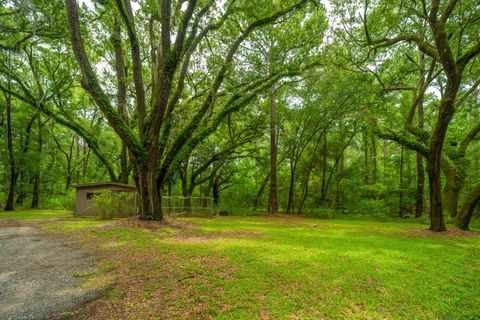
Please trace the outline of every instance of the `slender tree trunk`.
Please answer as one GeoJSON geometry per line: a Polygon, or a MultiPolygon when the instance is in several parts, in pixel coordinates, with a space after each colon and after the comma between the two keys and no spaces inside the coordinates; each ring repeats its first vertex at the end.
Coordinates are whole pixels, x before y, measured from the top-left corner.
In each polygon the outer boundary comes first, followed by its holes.
{"type": "MultiPolygon", "coordinates": [[[[424,186],[425,182],[423,160],[423,156],[417,152],[416,154],[417,176],[416,202],[415,209],[415,217],[418,218],[422,216],[424,211],[424,186]]],[[[419,100],[417,107],[418,115],[418,127],[423,130],[424,126],[424,100],[422,96],[419,100]]],[[[424,86],[425,78],[426,73],[424,67],[424,53],[420,51],[420,57],[419,61],[420,67],[420,81],[419,86],[422,87],[424,86]]]]}
{"type": "Polygon", "coordinates": [[[24,171],[21,171],[19,174],[19,184],[17,180],[17,194],[16,205],[21,206],[23,206],[24,199],[25,197],[24,186],[25,180],[24,171]]]}
{"type": "Polygon", "coordinates": [[[377,149],[376,138],[374,134],[372,132],[371,135],[371,147],[370,151],[371,151],[370,157],[371,159],[372,171],[371,175],[372,179],[371,183],[376,185],[377,181],[377,149]]]}
{"type": "Polygon", "coordinates": [[[277,152],[276,129],[276,89],[274,85],[272,85],[270,95],[270,182],[269,203],[270,213],[274,214],[278,213],[278,205],[277,182],[277,152]]]}
{"type": "Polygon", "coordinates": [[[294,202],[294,188],[296,165],[296,161],[293,159],[291,159],[290,168],[290,178],[289,189],[287,205],[286,212],[288,213],[292,213],[292,210],[294,205],[293,200],[294,202]]]}
{"type": "Polygon", "coordinates": [[[33,184],[32,200],[31,207],[33,209],[35,209],[39,207],[39,198],[40,180],[40,176],[39,172],[37,172],[34,177],[33,184]]]}
{"type": "Polygon", "coordinates": [[[364,184],[367,185],[369,184],[370,180],[369,174],[370,170],[369,162],[369,148],[368,137],[368,133],[365,128],[363,134],[363,139],[364,165],[364,184]]]}
{"type": "MultiPolygon", "coordinates": [[[[79,161],[80,157],[81,157],[80,150],[80,137],[77,135],[75,135],[75,156],[76,162],[79,161]]],[[[76,168],[75,183],[78,184],[80,183],[80,174],[81,172],[80,167],[78,164],[76,168]]]]}
{"type": "Polygon", "coordinates": [[[387,140],[384,140],[383,143],[383,178],[385,182],[386,182],[388,175],[388,168],[387,164],[388,154],[388,147],[387,140]]]}
{"type": "Polygon", "coordinates": [[[191,213],[191,200],[190,198],[191,194],[190,189],[188,185],[188,161],[185,161],[182,167],[181,179],[182,193],[184,200],[183,198],[185,212],[191,213]]]}
{"type": "Polygon", "coordinates": [[[18,177],[18,174],[15,161],[14,155],[13,140],[12,119],[11,102],[11,98],[10,94],[5,93],[6,105],[6,110],[7,132],[7,147],[10,171],[9,189],[6,203],[5,207],[5,211],[14,211],[14,201],[15,189],[18,177]]]}
{"type": "Polygon", "coordinates": [[[402,217],[404,216],[404,176],[403,170],[404,164],[404,148],[402,145],[401,150],[400,166],[399,181],[399,216],[402,217]]]}
{"type": "Polygon", "coordinates": [[[335,166],[335,183],[336,187],[335,196],[335,210],[339,210],[340,209],[342,205],[341,192],[341,183],[342,175],[344,168],[344,161],[343,150],[340,156],[340,157],[335,166]]]}
{"type": "Polygon", "coordinates": [[[219,200],[221,183],[220,179],[220,175],[215,175],[213,179],[212,187],[213,205],[216,206],[218,205],[219,200]]]}
{"type": "Polygon", "coordinates": [[[300,214],[303,212],[304,205],[306,200],[308,196],[309,188],[309,182],[312,170],[313,170],[314,165],[317,160],[317,153],[318,147],[321,141],[324,139],[324,150],[326,153],[326,136],[327,132],[325,131],[323,135],[316,141],[314,149],[312,155],[311,159],[306,169],[305,173],[305,177],[302,186],[302,190],[297,213],[300,214]]]}
{"type": "Polygon", "coordinates": [[[422,216],[424,211],[424,179],[425,181],[424,175],[423,160],[423,156],[417,152],[416,156],[417,172],[417,183],[416,196],[415,217],[418,218],[422,216]]]}
{"type": "Polygon", "coordinates": [[[83,159],[83,166],[82,179],[85,179],[87,175],[87,171],[89,162],[90,153],[90,149],[89,149],[87,144],[85,143],[84,142],[83,149],[83,154],[84,158],[83,159]]]}
{"type": "Polygon", "coordinates": [[[119,181],[121,183],[128,184],[129,176],[128,158],[127,153],[127,149],[126,147],[123,143],[122,146],[120,157],[121,171],[119,181]]]}
{"type": "MultiPolygon", "coordinates": [[[[254,200],[254,208],[258,208],[260,200],[260,199],[267,184],[271,175],[270,171],[268,174],[263,180],[258,191],[254,200]]],[[[270,211],[269,209],[268,211],[270,211]]],[[[269,203],[270,205],[270,202],[269,203]]]]}
{"type": "Polygon", "coordinates": [[[320,201],[320,205],[323,206],[325,205],[327,193],[327,163],[327,132],[325,131],[323,138],[322,159],[322,177],[321,184],[320,201]]]}
{"type": "Polygon", "coordinates": [[[404,205],[404,212],[406,212],[410,217],[410,215],[412,211],[412,206],[410,194],[410,188],[412,184],[412,174],[411,157],[411,153],[409,149],[405,147],[404,152],[404,161],[405,165],[404,178],[404,194],[405,198],[404,205]]]}

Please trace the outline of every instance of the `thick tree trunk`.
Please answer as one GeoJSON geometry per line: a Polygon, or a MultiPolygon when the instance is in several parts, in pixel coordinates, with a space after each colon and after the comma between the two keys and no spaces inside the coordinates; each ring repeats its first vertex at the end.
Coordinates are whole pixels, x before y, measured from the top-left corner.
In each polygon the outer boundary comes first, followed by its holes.
{"type": "Polygon", "coordinates": [[[446,170],[444,170],[446,179],[445,188],[443,195],[443,206],[444,214],[452,217],[456,217],[460,191],[463,187],[463,183],[457,175],[457,168],[451,167],[446,170]]]}
{"type": "Polygon", "coordinates": [[[164,221],[163,214],[161,206],[161,197],[159,191],[159,186],[157,185],[157,181],[155,164],[150,164],[145,166],[143,165],[138,165],[138,181],[140,200],[140,209],[139,216],[140,220],[151,220],[164,221]]]}
{"type": "Polygon", "coordinates": [[[429,189],[430,201],[430,214],[431,224],[430,229],[433,231],[446,231],[443,214],[442,195],[442,190],[440,168],[440,162],[436,161],[428,160],[427,163],[427,168],[430,190],[429,189]]]}
{"type": "Polygon", "coordinates": [[[463,230],[469,230],[469,224],[473,214],[476,207],[480,201],[480,182],[479,184],[474,185],[464,200],[459,210],[455,220],[455,223],[457,227],[463,230]]]}
{"type": "Polygon", "coordinates": [[[277,182],[277,152],[276,129],[276,89],[274,85],[272,85],[270,95],[270,180],[269,203],[270,213],[274,214],[278,213],[278,205],[277,182]]]}

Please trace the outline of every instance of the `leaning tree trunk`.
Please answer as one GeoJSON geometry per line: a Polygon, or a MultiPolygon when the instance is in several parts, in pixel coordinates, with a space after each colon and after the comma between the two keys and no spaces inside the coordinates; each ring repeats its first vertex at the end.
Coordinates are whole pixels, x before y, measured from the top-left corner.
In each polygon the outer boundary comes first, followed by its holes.
{"type": "Polygon", "coordinates": [[[455,223],[457,227],[463,230],[469,230],[469,224],[473,214],[476,207],[480,201],[480,183],[476,184],[473,187],[464,200],[460,208],[456,217],[455,223]]]}
{"type": "MultiPolygon", "coordinates": [[[[260,201],[260,197],[261,197],[269,179],[271,174],[270,175],[270,171],[267,176],[264,178],[256,195],[253,205],[255,209],[258,208],[260,201]]],[[[268,211],[270,211],[269,209],[268,211]]]]}

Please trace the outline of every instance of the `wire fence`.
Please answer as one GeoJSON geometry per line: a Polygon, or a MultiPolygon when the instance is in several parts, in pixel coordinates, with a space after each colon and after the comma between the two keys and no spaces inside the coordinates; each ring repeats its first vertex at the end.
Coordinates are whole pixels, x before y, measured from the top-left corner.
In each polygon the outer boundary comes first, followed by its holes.
{"type": "Polygon", "coordinates": [[[162,196],[162,206],[163,212],[169,215],[174,216],[182,216],[205,215],[214,215],[214,199],[211,197],[193,197],[171,196],[162,196]]]}

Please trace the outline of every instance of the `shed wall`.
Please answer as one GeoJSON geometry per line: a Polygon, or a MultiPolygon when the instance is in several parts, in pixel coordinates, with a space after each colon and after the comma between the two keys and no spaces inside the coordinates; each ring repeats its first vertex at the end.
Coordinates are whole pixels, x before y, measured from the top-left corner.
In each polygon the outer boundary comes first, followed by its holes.
{"type": "Polygon", "coordinates": [[[99,193],[107,191],[118,192],[127,192],[132,194],[132,196],[122,207],[124,209],[119,212],[114,212],[114,217],[121,217],[132,216],[136,214],[137,208],[136,199],[139,199],[136,195],[136,190],[130,188],[118,186],[112,186],[107,185],[103,186],[78,187],[76,191],[76,200],[75,215],[80,216],[98,216],[98,211],[92,208],[93,200],[88,198],[88,193],[99,193]]]}

